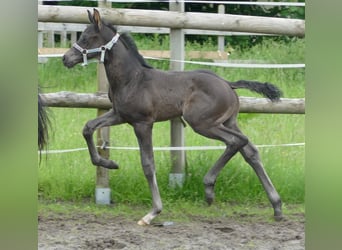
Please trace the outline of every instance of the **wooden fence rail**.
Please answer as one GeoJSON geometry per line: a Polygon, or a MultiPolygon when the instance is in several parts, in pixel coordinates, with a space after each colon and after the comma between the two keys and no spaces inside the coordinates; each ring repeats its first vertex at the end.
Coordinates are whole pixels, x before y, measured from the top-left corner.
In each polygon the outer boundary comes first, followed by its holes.
{"type": "MultiPolygon", "coordinates": [[[[217,61],[215,60],[226,61],[228,58],[228,53],[219,51],[187,51],[186,54],[186,58],[191,59],[207,59],[217,61]]],[[[139,52],[142,56],[146,57],[161,58],[170,58],[170,50],[139,50],[139,52]]],[[[38,56],[51,55],[58,56],[62,56],[70,48],[38,48],[38,56]]]]}
{"type": "MultiPolygon", "coordinates": [[[[229,31],[246,32],[273,34],[296,36],[303,37],[305,33],[305,21],[298,19],[279,18],[223,14],[183,12],[171,11],[141,10],[139,9],[121,9],[99,8],[102,16],[110,22],[116,25],[151,26],[152,27],[166,27],[178,29],[197,29],[229,31]]],[[[63,6],[50,6],[38,5],[38,22],[54,22],[77,23],[90,23],[86,14],[87,7],[63,6]]]]}
{"type": "MultiPolygon", "coordinates": [[[[83,32],[87,26],[87,24],[77,23],[64,23],[42,22],[38,22],[38,32],[47,32],[51,31],[62,32],[83,32]]],[[[227,36],[256,35],[254,36],[261,35],[265,36],[269,34],[257,33],[243,32],[221,31],[210,30],[196,29],[184,29],[184,35],[210,35],[223,36],[227,36]]],[[[170,28],[164,27],[127,26],[116,26],[117,30],[121,33],[125,32],[134,33],[141,33],[162,34],[170,34],[170,28]]]]}
{"type": "MultiPolygon", "coordinates": [[[[107,93],[76,93],[72,92],[62,91],[63,92],[49,93],[41,94],[42,97],[46,106],[54,107],[75,108],[86,108],[109,109],[111,108],[111,104],[108,98],[107,93]]],[[[278,102],[271,102],[265,98],[243,97],[239,97],[240,101],[240,112],[245,113],[265,113],[288,114],[305,114],[305,98],[283,98],[278,102]]]]}

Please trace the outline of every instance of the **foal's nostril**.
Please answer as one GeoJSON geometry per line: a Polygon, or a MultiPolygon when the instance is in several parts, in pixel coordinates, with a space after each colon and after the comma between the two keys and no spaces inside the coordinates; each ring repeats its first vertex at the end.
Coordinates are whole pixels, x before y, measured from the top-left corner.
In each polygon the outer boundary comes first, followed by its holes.
{"type": "Polygon", "coordinates": [[[62,61],[63,65],[69,68],[67,57],[64,55],[63,54],[62,61]]]}
{"type": "Polygon", "coordinates": [[[67,63],[67,59],[65,55],[63,55],[62,60],[63,63],[66,67],[67,63]]]}

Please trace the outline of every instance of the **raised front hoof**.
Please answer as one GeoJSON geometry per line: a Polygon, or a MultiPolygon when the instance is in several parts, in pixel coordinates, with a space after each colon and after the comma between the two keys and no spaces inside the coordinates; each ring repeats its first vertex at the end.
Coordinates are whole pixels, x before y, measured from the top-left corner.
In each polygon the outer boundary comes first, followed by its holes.
{"type": "Polygon", "coordinates": [[[100,161],[98,162],[93,162],[94,165],[104,167],[102,168],[111,169],[119,169],[119,165],[113,161],[111,160],[104,159],[100,159],[100,161]]]}
{"type": "Polygon", "coordinates": [[[106,168],[111,169],[119,169],[119,165],[116,163],[112,161],[111,160],[110,164],[107,165],[106,168]]]}

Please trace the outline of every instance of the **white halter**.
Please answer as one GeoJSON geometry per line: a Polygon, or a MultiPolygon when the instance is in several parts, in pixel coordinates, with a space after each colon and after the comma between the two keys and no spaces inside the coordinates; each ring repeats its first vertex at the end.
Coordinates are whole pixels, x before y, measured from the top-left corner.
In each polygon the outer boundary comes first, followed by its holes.
{"type": "Polygon", "coordinates": [[[83,54],[83,61],[82,66],[84,66],[88,64],[87,58],[87,54],[93,53],[97,53],[97,52],[101,53],[100,62],[103,63],[104,61],[105,52],[106,50],[110,50],[113,46],[118,40],[120,36],[119,33],[115,33],[117,34],[106,44],[100,47],[91,49],[84,49],[76,43],[73,44],[73,47],[83,54]]]}

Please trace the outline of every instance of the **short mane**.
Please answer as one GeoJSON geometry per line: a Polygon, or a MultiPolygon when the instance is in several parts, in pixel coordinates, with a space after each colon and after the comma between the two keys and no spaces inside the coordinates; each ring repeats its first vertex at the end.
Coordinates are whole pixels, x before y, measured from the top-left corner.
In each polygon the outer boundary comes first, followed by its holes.
{"type": "Polygon", "coordinates": [[[138,49],[132,37],[127,33],[124,33],[120,35],[124,43],[131,51],[135,57],[136,57],[143,67],[149,68],[153,68],[152,66],[147,63],[143,57],[138,51],[138,49]]]}
{"type": "MultiPolygon", "coordinates": [[[[121,38],[124,44],[127,48],[131,50],[132,53],[137,59],[141,64],[144,67],[149,68],[153,68],[152,66],[147,63],[143,57],[138,51],[138,49],[132,37],[126,32],[121,34],[120,33],[120,38],[121,38]]],[[[107,26],[116,33],[117,33],[117,31],[116,27],[111,25],[106,22],[103,21],[106,26],[107,26]]]]}

